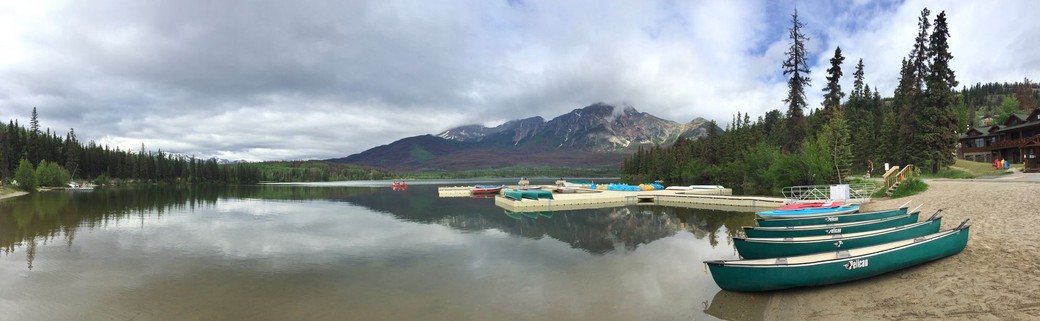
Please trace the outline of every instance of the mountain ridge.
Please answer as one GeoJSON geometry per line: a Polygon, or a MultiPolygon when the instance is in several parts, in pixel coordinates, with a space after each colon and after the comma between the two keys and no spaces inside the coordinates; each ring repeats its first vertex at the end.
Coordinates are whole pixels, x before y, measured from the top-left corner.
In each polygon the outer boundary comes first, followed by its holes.
{"type": "MultiPolygon", "coordinates": [[[[695,139],[705,137],[711,128],[711,122],[699,117],[685,124],[663,119],[628,106],[622,108],[602,103],[596,103],[569,111],[548,121],[539,116],[507,121],[497,126],[465,125],[446,130],[435,135],[430,134],[408,137],[349,156],[327,160],[333,162],[379,167],[399,171],[456,170],[484,169],[517,166],[583,168],[618,168],[625,156],[637,150],[640,146],[669,145],[680,137],[695,139]]],[[[716,125],[713,130],[722,132],[716,125]]]]}

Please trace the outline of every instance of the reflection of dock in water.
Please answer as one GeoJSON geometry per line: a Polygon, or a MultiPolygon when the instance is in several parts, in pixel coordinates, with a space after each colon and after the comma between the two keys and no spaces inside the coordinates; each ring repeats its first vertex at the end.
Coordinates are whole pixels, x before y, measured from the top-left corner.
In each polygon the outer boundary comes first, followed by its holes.
{"type": "Polygon", "coordinates": [[[514,212],[570,210],[605,208],[633,205],[657,205],[677,207],[688,207],[745,212],[776,208],[785,204],[785,200],[780,198],[749,196],[732,196],[732,189],[719,189],[687,190],[682,191],[666,190],[642,191],[637,192],[582,189],[578,189],[576,193],[553,193],[553,199],[525,199],[517,200],[502,196],[495,197],[495,204],[503,209],[514,212]]]}

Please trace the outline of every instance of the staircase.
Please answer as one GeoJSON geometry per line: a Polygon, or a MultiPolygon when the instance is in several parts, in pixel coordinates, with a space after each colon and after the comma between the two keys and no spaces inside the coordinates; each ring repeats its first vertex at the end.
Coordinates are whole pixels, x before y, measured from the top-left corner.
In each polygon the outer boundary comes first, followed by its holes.
{"type": "Polygon", "coordinates": [[[898,187],[901,183],[903,181],[909,178],[909,176],[913,169],[913,165],[907,165],[901,169],[897,166],[890,168],[883,176],[885,184],[886,193],[890,193],[898,187]]]}

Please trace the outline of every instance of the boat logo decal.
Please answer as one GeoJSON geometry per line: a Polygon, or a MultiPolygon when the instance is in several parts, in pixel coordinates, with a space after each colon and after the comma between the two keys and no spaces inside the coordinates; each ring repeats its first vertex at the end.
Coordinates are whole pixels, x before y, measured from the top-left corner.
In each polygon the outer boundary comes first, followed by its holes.
{"type": "Polygon", "coordinates": [[[855,260],[851,260],[847,262],[847,263],[842,266],[848,270],[852,270],[854,269],[868,267],[869,263],[868,259],[857,259],[855,260]]]}
{"type": "Polygon", "coordinates": [[[835,246],[840,248],[843,244],[843,241],[841,240],[838,241],[834,243],[835,246]]]}
{"type": "Polygon", "coordinates": [[[832,234],[837,234],[841,233],[841,228],[833,228],[825,231],[827,232],[825,233],[832,234]]]}
{"type": "Polygon", "coordinates": [[[838,218],[833,216],[830,216],[825,218],[825,221],[829,222],[833,222],[838,221],[838,218]]]}

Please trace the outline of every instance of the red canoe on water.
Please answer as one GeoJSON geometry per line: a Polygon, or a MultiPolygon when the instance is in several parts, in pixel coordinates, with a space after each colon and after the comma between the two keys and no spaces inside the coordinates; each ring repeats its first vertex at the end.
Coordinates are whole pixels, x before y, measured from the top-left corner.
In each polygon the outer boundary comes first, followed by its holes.
{"type": "Polygon", "coordinates": [[[788,204],[775,209],[777,210],[789,210],[811,208],[832,208],[842,206],[844,202],[838,201],[831,202],[814,202],[800,203],[788,204]]]}

